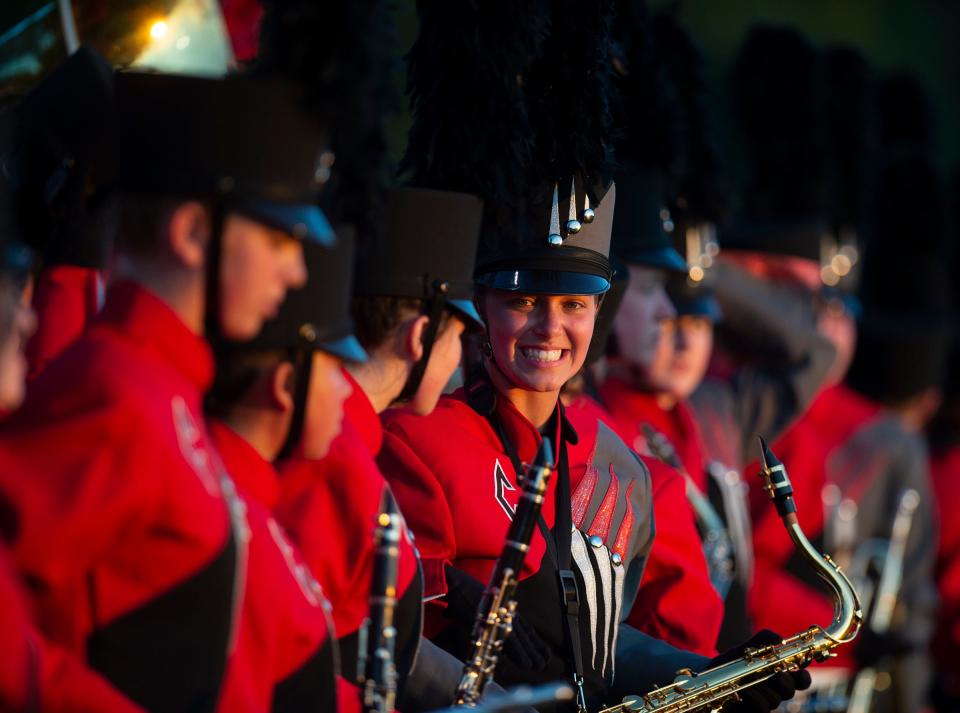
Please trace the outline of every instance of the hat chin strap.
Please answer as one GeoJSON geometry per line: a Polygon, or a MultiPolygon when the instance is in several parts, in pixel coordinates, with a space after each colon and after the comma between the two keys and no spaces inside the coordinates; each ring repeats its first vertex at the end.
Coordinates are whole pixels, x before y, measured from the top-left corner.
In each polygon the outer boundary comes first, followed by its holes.
{"type": "Polygon", "coordinates": [[[302,440],[308,404],[307,403],[312,374],[313,358],[313,349],[299,349],[294,351],[293,356],[295,383],[293,410],[287,435],[283,445],[277,456],[276,460],[282,460],[289,457],[295,448],[302,440]]]}
{"type": "Polygon", "coordinates": [[[210,240],[206,256],[206,269],[204,313],[204,335],[208,342],[212,342],[218,337],[223,336],[220,311],[221,305],[221,272],[223,233],[226,216],[226,211],[223,205],[218,201],[212,207],[210,240]]]}
{"type": "Polygon", "coordinates": [[[419,389],[426,371],[438,333],[443,310],[447,303],[445,293],[435,293],[424,312],[430,319],[422,336],[423,355],[413,366],[401,392],[397,400],[403,402],[408,402],[412,400],[419,389]]]}

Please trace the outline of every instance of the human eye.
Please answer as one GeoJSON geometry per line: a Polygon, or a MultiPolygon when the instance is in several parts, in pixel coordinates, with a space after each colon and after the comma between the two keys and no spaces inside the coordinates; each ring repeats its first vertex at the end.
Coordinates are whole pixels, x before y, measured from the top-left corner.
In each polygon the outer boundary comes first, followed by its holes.
{"type": "Polygon", "coordinates": [[[535,304],[533,297],[523,296],[517,296],[510,299],[509,304],[512,309],[524,310],[533,308],[535,304]]]}
{"type": "Polygon", "coordinates": [[[586,308],[586,301],[580,298],[572,298],[564,301],[563,306],[568,311],[578,311],[586,308]]]}

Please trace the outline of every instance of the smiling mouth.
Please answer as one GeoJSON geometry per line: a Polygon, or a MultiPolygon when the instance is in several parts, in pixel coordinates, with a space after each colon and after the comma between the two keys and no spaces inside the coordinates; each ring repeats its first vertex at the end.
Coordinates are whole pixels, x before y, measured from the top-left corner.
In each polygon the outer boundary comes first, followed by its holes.
{"type": "Polygon", "coordinates": [[[560,361],[565,351],[561,349],[544,349],[524,347],[520,347],[519,350],[525,359],[534,362],[549,364],[560,361]]]}

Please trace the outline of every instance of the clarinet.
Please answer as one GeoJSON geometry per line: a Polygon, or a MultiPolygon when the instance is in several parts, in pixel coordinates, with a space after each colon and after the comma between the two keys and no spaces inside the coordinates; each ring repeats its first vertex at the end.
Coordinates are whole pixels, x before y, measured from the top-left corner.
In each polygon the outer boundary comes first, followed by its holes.
{"type": "Polygon", "coordinates": [[[796,548],[833,590],[835,598],[834,620],[827,628],[813,626],[778,643],[745,651],[743,657],[699,673],[686,669],[679,671],[673,683],[643,695],[629,695],[618,705],[603,709],[600,713],[688,713],[701,710],[718,711],[725,704],[737,699],[741,692],[766,680],[780,672],[796,670],[812,662],[825,660],[836,647],[850,642],[857,636],[862,619],[859,597],[847,577],[829,556],[820,554],[809,541],[799,526],[792,486],[784,466],[761,439],[761,458],[764,487],[774,504],[796,548]]]}
{"type": "Polygon", "coordinates": [[[397,686],[397,673],[395,663],[396,629],[394,625],[394,616],[397,604],[397,581],[399,545],[402,536],[401,519],[391,494],[385,490],[374,530],[375,549],[369,608],[370,614],[361,627],[358,644],[358,681],[363,691],[363,706],[366,713],[392,713],[395,707],[397,686]]]}
{"type": "Polygon", "coordinates": [[[654,457],[678,471],[685,479],[687,498],[694,512],[702,540],[702,545],[709,572],[712,585],[722,599],[725,599],[734,579],[735,563],[735,552],[730,535],[721,517],[707,496],[700,489],[683,466],[673,445],[667,437],[645,422],[642,427],[650,452],[654,457]]]}
{"type": "Polygon", "coordinates": [[[517,607],[515,596],[518,580],[541,509],[551,472],[554,466],[552,445],[548,438],[543,438],[538,454],[523,479],[521,496],[513,516],[502,551],[495,564],[492,575],[480,602],[471,637],[473,642],[472,653],[464,667],[455,698],[456,705],[476,707],[487,683],[493,678],[503,644],[512,631],[512,623],[517,607]]]}

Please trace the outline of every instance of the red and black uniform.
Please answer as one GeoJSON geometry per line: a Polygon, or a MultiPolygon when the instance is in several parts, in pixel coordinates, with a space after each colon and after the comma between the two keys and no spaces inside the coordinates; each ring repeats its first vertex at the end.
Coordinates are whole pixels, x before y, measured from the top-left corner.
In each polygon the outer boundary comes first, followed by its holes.
{"type": "Polygon", "coordinates": [[[28,580],[40,628],[50,641],[82,658],[134,701],[154,711],[211,710],[217,700],[234,625],[233,601],[239,544],[233,536],[230,513],[221,488],[222,468],[204,426],[200,400],[212,377],[213,364],[209,348],[166,304],[135,283],[118,283],[110,290],[104,310],[91,329],[34,381],[25,404],[0,430],[0,484],[18,515],[18,527],[11,551],[28,580]]]}
{"type": "MultiPolygon", "coordinates": [[[[569,679],[575,665],[569,641],[577,637],[588,698],[614,700],[630,691],[645,690],[683,665],[700,666],[704,660],[650,638],[622,623],[630,611],[653,539],[649,472],[631,451],[597,418],[573,409],[568,420],[559,410],[547,426],[556,439],[558,470],[551,479],[543,505],[541,529],[535,532],[527,553],[517,596],[520,615],[535,628],[552,653],[544,668],[536,672],[519,668],[502,656],[495,679],[503,685],[569,679]],[[558,569],[575,572],[581,604],[571,620],[561,602],[557,583],[558,569]]],[[[500,552],[520,491],[516,463],[532,463],[542,439],[539,431],[506,399],[496,397],[485,379],[471,383],[469,402],[463,390],[442,398],[433,413],[423,418],[400,412],[390,414],[379,462],[415,532],[423,564],[425,596],[432,601],[426,612],[427,630],[436,642],[461,658],[469,648],[471,622],[446,617],[449,566],[485,583],[500,552]]]]}
{"type": "Polygon", "coordinates": [[[143,710],[115,690],[105,679],[82,664],[77,657],[45,641],[30,623],[27,601],[4,550],[0,548],[0,640],[3,644],[0,648],[0,710],[18,712],[36,711],[40,713],[136,713],[143,710]]]}
{"type": "Polygon", "coordinates": [[[229,662],[219,707],[224,713],[236,711],[336,711],[335,652],[329,625],[329,607],[321,589],[268,509],[276,503],[277,478],[274,469],[240,436],[222,423],[212,422],[210,428],[225,465],[246,505],[246,518],[249,527],[248,556],[237,644],[229,662]]]}
{"type": "MultiPolygon", "coordinates": [[[[295,456],[279,465],[280,489],[276,515],[302,552],[305,561],[319,581],[331,603],[334,625],[338,638],[344,679],[357,681],[358,634],[369,613],[374,551],[373,531],[387,484],[374,459],[381,446],[383,436],[379,418],[360,386],[348,374],[354,392],[345,404],[343,428],[324,459],[316,461],[295,456]]],[[[397,591],[399,602],[395,618],[397,628],[396,665],[402,682],[413,664],[420,636],[422,588],[416,551],[408,537],[401,537],[398,565],[397,591]]]]}
{"type": "MultiPolygon", "coordinates": [[[[724,603],[711,582],[701,539],[686,492],[686,483],[679,473],[651,458],[658,466],[651,469],[658,529],[650,560],[651,576],[642,582],[636,605],[629,621],[646,632],[664,639],[672,644],[713,656],[724,615],[724,603]]],[[[640,452],[647,450],[643,425],[648,424],[674,444],[684,468],[701,492],[709,491],[698,427],[688,407],[681,402],[670,412],[660,407],[654,394],[637,390],[624,380],[612,378],[600,386],[600,395],[611,419],[608,423],[624,441],[640,452]]]]}
{"type": "MultiPolygon", "coordinates": [[[[641,631],[683,649],[709,656],[715,655],[716,631],[719,627],[718,612],[722,615],[722,604],[711,584],[694,516],[686,496],[685,481],[678,472],[654,458],[640,454],[640,458],[650,471],[656,534],[636,600],[627,622],[641,631]]],[[[597,402],[588,396],[581,396],[568,406],[568,414],[575,409],[584,410],[616,431],[616,419],[597,402]]]]}

